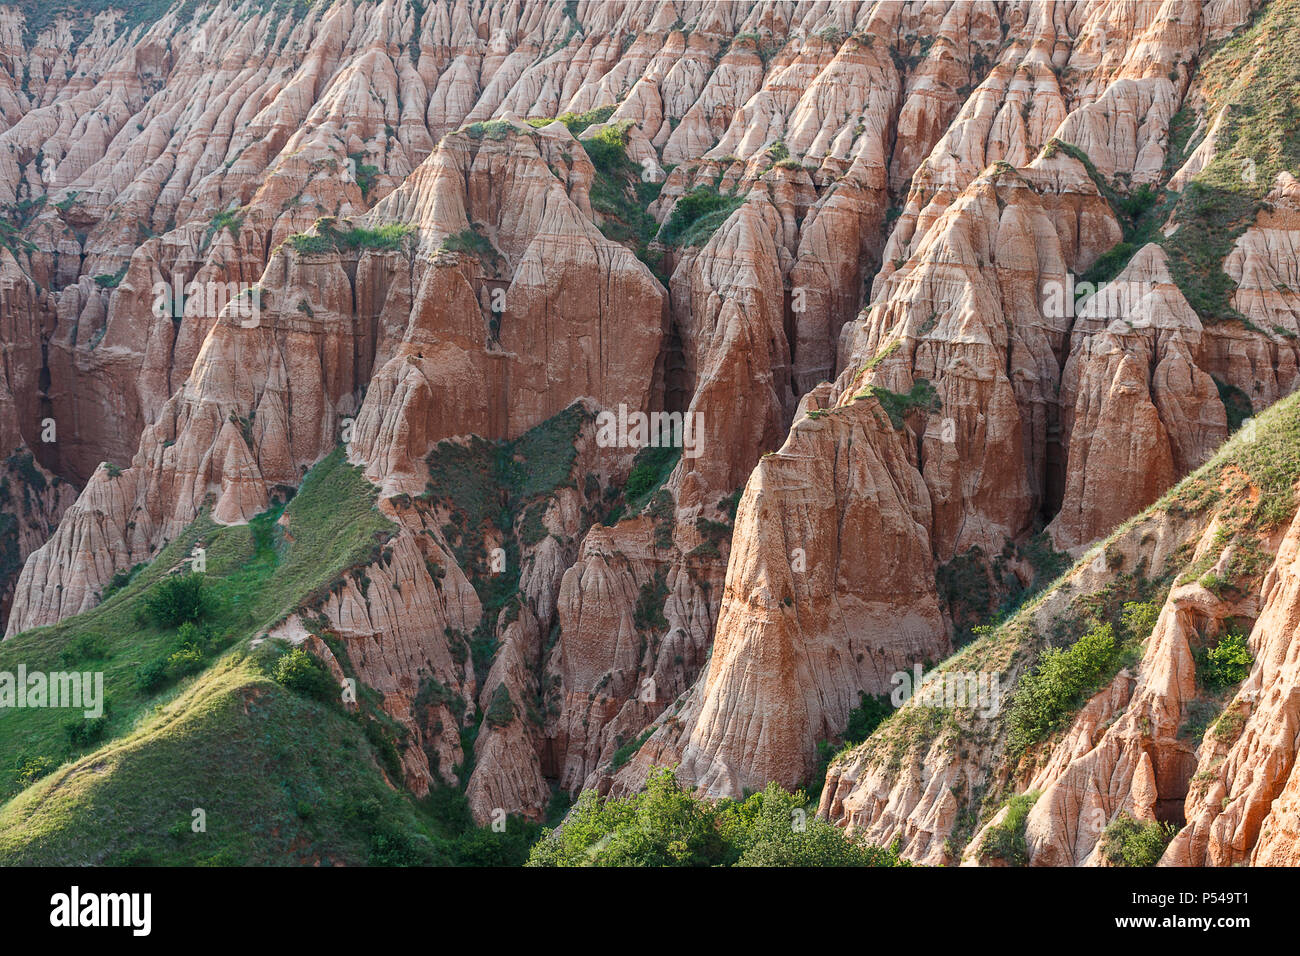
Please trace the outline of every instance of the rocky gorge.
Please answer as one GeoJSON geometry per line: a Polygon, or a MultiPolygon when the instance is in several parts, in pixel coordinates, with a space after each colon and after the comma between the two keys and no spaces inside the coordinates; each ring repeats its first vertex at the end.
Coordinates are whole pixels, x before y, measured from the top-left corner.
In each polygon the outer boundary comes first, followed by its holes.
{"type": "Polygon", "coordinates": [[[27,711],[1,725],[0,860],[56,862],[392,862],[452,817],[467,834],[505,820],[531,840],[593,799],[630,800],[661,785],[661,768],[698,799],[729,807],[776,783],[849,839],[928,865],[1120,865],[1143,836],[1146,865],[1296,864],[1300,410],[1300,142],[1299,5],[1288,0],[753,0],[257,0],[140,4],[67,0],[0,6],[0,667],[102,669],[110,707],[91,727],[27,711]],[[210,797],[214,820],[256,812],[275,823],[201,849],[167,835],[192,792],[246,773],[284,786],[210,797]],[[927,700],[922,676],[975,675],[994,701],[927,700]],[[162,765],[176,772],[176,793],[137,802],[135,780],[162,765]],[[124,827],[100,833],[83,808],[121,805],[124,827]],[[314,817],[300,809],[345,776],[348,794],[314,817]],[[179,612],[162,600],[201,576],[193,603],[179,612]]]}

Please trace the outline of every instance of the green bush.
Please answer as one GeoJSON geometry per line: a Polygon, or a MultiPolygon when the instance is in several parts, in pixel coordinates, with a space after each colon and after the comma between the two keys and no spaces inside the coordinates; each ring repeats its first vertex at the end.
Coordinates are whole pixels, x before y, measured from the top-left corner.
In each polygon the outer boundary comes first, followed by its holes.
{"type": "Polygon", "coordinates": [[[1118,663],[1119,655],[1112,626],[1107,623],[1095,627],[1068,648],[1050,648],[1043,652],[1034,671],[1022,677],[1013,697],[1009,718],[1009,743],[1013,753],[1021,753],[1029,746],[1045,738],[1062,724],[1087,697],[1096,692],[1118,663]]]}
{"type": "Polygon", "coordinates": [[[65,723],[64,729],[70,745],[75,749],[85,749],[99,742],[105,737],[111,715],[106,703],[102,716],[95,718],[77,718],[65,723]]]}
{"type": "Polygon", "coordinates": [[[317,659],[300,648],[292,648],[276,660],[271,672],[272,679],[288,689],[323,702],[332,702],[340,698],[340,692],[331,676],[317,659]]]}
{"type": "Polygon", "coordinates": [[[740,855],[734,865],[741,867],[877,867],[910,866],[899,855],[899,842],[888,848],[861,844],[849,838],[844,831],[825,820],[814,817],[803,804],[803,793],[788,793],[775,783],[770,783],[766,789],[740,803],[724,801],[718,810],[719,827],[725,839],[740,855]]]}
{"type": "Polygon", "coordinates": [[[1028,864],[1028,852],[1025,836],[1028,815],[1039,795],[1037,791],[1012,797],[1008,802],[1006,814],[1002,822],[987,829],[978,853],[981,860],[991,857],[997,858],[1012,866],[1024,866],[1028,864]]]}
{"type": "Polygon", "coordinates": [[[107,643],[103,636],[92,634],[82,634],[73,639],[69,644],[60,651],[59,657],[61,664],[65,667],[72,667],[84,661],[98,661],[106,659],[109,655],[107,643]]]}
{"type": "Polygon", "coordinates": [[[1126,640],[1136,644],[1146,640],[1152,633],[1159,616],[1160,608],[1155,604],[1144,602],[1128,602],[1123,605],[1121,616],[1121,623],[1126,635],[1126,640]]]}
{"type": "Polygon", "coordinates": [[[156,585],[145,602],[146,613],[161,627],[176,627],[184,623],[198,622],[209,616],[214,611],[214,602],[202,574],[188,573],[166,577],[156,585]]]}
{"type": "Polygon", "coordinates": [[[136,673],[135,682],[137,689],[146,694],[152,694],[174,680],[203,670],[214,652],[229,643],[230,637],[220,638],[215,636],[208,625],[186,620],[180,624],[175,635],[157,657],[141,666],[136,673]]]}
{"type": "Polygon", "coordinates": [[[559,829],[547,830],[532,848],[528,866],[881,866],[908,865],[899,858],[897,846],[887,850],[859,844],[837,827],[815,818],[802,791],[791,795],[775,784],[741,802],[722,800],[715,805],[681,788],[672,769],[653,769],[644,792],[624,798],[601,799],[595,791],[585,791],[559,829]]]}
{"type": "Polygon", "coordinates": [[[1178,829],[1171,824],[1153,821],[1142,824],[1126,814],[1122,815],[1107,826],[1102,837],[1101,846],[1103,854],[1112,865],[1127,867],[1151,867],[1156,865],[1178,829]]]}
{"type": "Polygon", "coordinates": [[[169,677],[182,677],[202,670],[204,666],[204,659],[201,650],[193,646],[188,646],[169,654],[166,663],[166,670],[169,677]]]}
{"type": "Polygon", "coordinates": [[[485,712],[484,718],[491,727],[503,727],[507,725],[514,719],[516,711],[508,690],[503,682],[495,689],[485,712]]]}
{"type": "Polygon", "coordinates": [[[20,754],[15,761],[16,778],[20,786],[24,787],[50,772],[56,765],[53,759],[44,755],[32,755],[20,754]]]}
{"type": "Polygon", "coordinates": [[[591,161],[598,171],[608,176],[623,171],[629,171],[634,168],[626,153],[627,131],[631,125],[629,121],[613,126],[608,126],[589,138],[582,141],[582,145],[591,161]]]}
{"type": "Polygon", "coordinates": [[[168,678],[166,658],[158,658],[143,665],[137,670],[135,680],[136,687],[143,693],[151,694],[162,688],[166,683],[168,678]]]}
{"type": "Polygon", "coordinates": [[[1213,691],[1221,691],[1240,683],[1249,675],[1254,660],[1248,648],[1246,636],[1238,633],[1228,633],[1220,638],[1215,646],[1197,653],[1197,676],[1204,685],[1213,691]]]}
{"type": "Polygon", "coordinates": [[[679,198],[673,207],[672,212],[660,231],[659,238],[665,245],[678,245],[684,248],[704,244],[716,230],[743,201],[743,197],[722,195],[712,186],[701,184],[679,198]]]}

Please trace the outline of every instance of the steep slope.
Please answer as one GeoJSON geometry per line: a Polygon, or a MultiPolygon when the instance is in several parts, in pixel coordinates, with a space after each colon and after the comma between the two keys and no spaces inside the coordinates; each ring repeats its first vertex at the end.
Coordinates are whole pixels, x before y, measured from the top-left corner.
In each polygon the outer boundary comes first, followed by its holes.
{"type": "MultiPolygon", "coordinates": [[[[1278,83],[1292,4],[1210,3],[438,3],[341,1],[315,4],[224,3],[129,11],[73,2],[0,11],[0,194],[7,196],[2,385],[14,418],[0,433],[27,490],[0,501],[0,517],[20,526],[5,643],[72,633],[137,566],[157,566],[180,539],[260,528],[314,471],[344,455],[377,491],[387,541],[348,570],[296,592],[264,630],[312,650],[336,678],[356,678],[392,739],[388,779],[421,800],[455,785],[480,823],[505,812],[542,820],[558,791],[631,792],[666,762],[709,797],[807,783],[865,695],[888,693],[896,674],[960,651],[980,624],[1045,587],[1064,564],[1207,461],[1229,434],[1295,388],[1298,325],[1291,301],[1296,193],[1290,145],[1276,151],[1231,109],[1278,83]],[[600,424],[646,413],[682,416],[692,442],[649,448],[600,424]],[[1225,199],[1224,170],[1248,157],[1260,178],[1225,199]],[[1254,43],[1253,86],[1228,82],[1254,43]],[[1223,201],[1233,214],[1226,232],[1209,227],[1223,201]],[[39,441],[45,417],[59,425],[57,442],[39,441]]],[[[822,809],[932,862],[955,827],[953,801],[908,790],[869,810],[837,764],[822,809]]],[[[1148,669],[1165,683],[1111,691],[1175,709],[1190,700],[1167,626],[1148,669]]],[[[1163,736],[1152,767],[1131,774],[1163,807],[1177,801],[1190,749],[1163,736]]],[[[1145,554],[1153,580],[1179,574],[1178,558],[1145,554]]],[[[1041,860],[1082,858],[1042,837],[1041,860]]],[[[951,777],[936,752],[922,779],[951,777]]]]}
{"type": "MultiPolygon", "coordinates": [[[[900,835],[908,857],[929,862],[997,862],[989,835],[1006,819],[1008,798],[1017,793],[1036,795],[1032,808],[1020,823],[1028,863],[1072,865],[1102,862],[1101,840],[1122,813],[1141,821],[1189,822],[1166,856],[1173,862],[1213,862],[1187,853],[1188,841],[1226,810],[1229,802],[1215,798],[1211,813],[1204,792],[1223,787],[1224,755],[1238,744],[1273,768],[1268,800],[1284,788],[1291,760],[1285,744],[1264,752],[1248,742],[1286,719],[1274,711],[1291,693],[1276,647],[1290,646],[1288,581],[1299,470],[1300,401],[1292,396],[1260,416],[1255,430],[1238,434],[1215,458],[1153,507],[1124,525],[1032,604],[943,664],[938,674],[996,674],[1004,696],[992,713],[920,696],[889,718],[865,744],[838,757],[830,769],[820,811],[877,841],[900,835]],[[1076,696],[1059,701],[1049,723],[1027,717],[1043,698],[1025,679],[1049,647],[1066,647],[1099,627],[1113,628],[1113,646],[1076,696]],[[1249,633],[1250,676],[1223,689],[1207,679],[1205,650],[1235,632],[1249,633]],[[1125,602],[1148,602],[1146,617],[1124,616],[1125,602]]],[[[1250,855],[1266,806],[1238,839],[1238,852],[1250,855]]]]}

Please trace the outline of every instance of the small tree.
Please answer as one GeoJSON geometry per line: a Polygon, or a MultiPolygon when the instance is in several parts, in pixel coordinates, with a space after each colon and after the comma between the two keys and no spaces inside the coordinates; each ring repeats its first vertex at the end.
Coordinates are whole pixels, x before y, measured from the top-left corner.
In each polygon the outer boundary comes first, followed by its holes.
{"type": "Polygon", "coordinates": [[[339,698],[339,689],[323,666],[311,655],[300,648],[293,648],[277,659],[272,670],[272,679],[283,686],[298,693],[326,702],[332,701],[339,698]]]}
{"type": "Polygon", "coordinates": [[[158,583],[146,601],[146,612],[161,627],[177,627],[182,624],[200,622],[214,611],[214,602],[203,575],[191,572],[170,576],[158,583]]]}
{"type": "Polygon", "coordinates": [[[1238,633],[1229,633],[1220,638],[1217,644],[1197,656],[1198,675],[1206,686],[1217,691],[1226,689],[1239,683],[1247,677],[1253,664],[1253,657],[1249,650],[1246,637],[1238,633]]]}

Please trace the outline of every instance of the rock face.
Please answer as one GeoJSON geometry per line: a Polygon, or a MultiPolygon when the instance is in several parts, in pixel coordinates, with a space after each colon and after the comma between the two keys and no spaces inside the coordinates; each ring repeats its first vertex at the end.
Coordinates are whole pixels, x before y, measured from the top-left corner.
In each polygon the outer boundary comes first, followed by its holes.
{"type": "MultiPolygon", "coordinates": [[[[1025,753],[1012,748],[1009,733],[1014,702],[1005,696],[994,713],[911,702],[864,744],[831,765],[819,810],[876,842],[902,837],[909,857],[929,863],[996,864],[983,850],[985,837],[1007,817],[997,809],[1014,793],[1035,795],[1023,832],[1031,865],[1106,865],[1105,833],[1119,817],[1184,826],[1164,853],[1165,864],[1223,865],[1267,854],[1260,832],[1278,832],[1283,856],[1290,851],[1286,804],[1272,802],[1288,785],[1290,745],[1267,735],[1290,734],[1285,701],[1291,696],[1281,645],[1291,646],[1293,603],[1287,584],[1295,556],[1295,495],[1289,484],[1272,487],[1277,511],[1251,513],[1266,492],[1251,461],[1251,443],[1239,438],[1173,495],[1121,529],[1033,606],[943,664],[944,673],[993,672],[1010,693],[1043,649],[1117,611],[1120,601],[1155,598],[1153,627],[1132,639],[1137,658],[1107,681],[1055,731],[1025,753]],[[1197,655],[1245,623],[1254,664],[1241,686],[1224,694],[1207,688],[1197,655]],[[1276,830],[1263,825],[1276,812],[1276,830]]],[[[1299,406],[1293,397],[1261,419],[1263,454],[1286,456],[1299,406]]]]}
{"type": "Polygon", "coordinates": [[[1161,864],[1228,866],[1242,864],[1291,866],[1297,859],[1296,826],[1296,712],[1295,708],[1296,664],[1294,641],[1300,619],[1300,515],[1292,523],[1264,580],[1259,596],[1259,613],[1248,644],[1257,664],[1223,711],[1245,717],[1235,734],[1208,735],[1203,743],[1192,788],[1187,795],[1183,813],[1188,825],[1174,838],[1161,864]]]}
{"type": "Polygon", "coordinates": [[[1211,375],[1197,363],[1206,363],[1203,325],[1168,276],[1163,251],[1151,244],[1140,251],[1110,286],[1083,302],[1074,329],[1072,350],[1061,379],[1062,439],[1066,449],[1064,498],[1051,530],[1060,544],[1068,547],[1091,541],[1158,499],[1175,479],[1204,463],[1228,435],[1226,412],[1211,375]]]}
{"type": "Polygon", "coordinates": [[[819,410],[800,418],[780,451],[762,458],[740,502],[732,554],[707,677],[697,685],[673,718],[641,750],[636,763],[619,780],[626,787],[651,766],[680,761],[680,771],[709,793],[737,795],[771,779],[793,786],[809,775],[816,743],[844,726],[861,693],[878,694],[889,689],[889,675],[920,659],[943,656],[948,648],[944,622],[932,589],[933,563],[927,533],[931,509],[923,480],[907,460],[907,450],[876,401],[869,399],[833,411],[819,410]]]}
{"type": "MultiPolygon", "coordinates": [[[[1233,231],[1202,244],[1224,251],[1211,282],[1187,271],[1200,196],[1240,137],[1217,73],[1202,81],[1199,63],[1254,16],[1257,3],[731,3],[365,2],[217,5],[208,13],[52,15],[46,27],[0,7],[0,618],[6,638],[93,608],[117,574],[152,558],[199,516],[234,525],[261,515],[339,444],[375,487],[394,534],[385,549],[275,628],[344,672],[335,647],[405,731],[399,785],[422,797],[440,783],[462,787],[480,823],[503,811],[542,820],[555,790],[629,792],[664,763],[710,796],[809,783],[822,742],[840,740],[855,707],[925,661],[997,667],[1014,681],[1075,606],[1059,588],[1015,621],[1025,657],[967,642],[971,629],[1079,556],[1209,461],[1233,431],[1295,390],[1300,351],[1300,186],[1272,165],[1233,231]],[[623,426],[652,413],[683,423],[673,448],[651,447],[623,426]]],[[[1287,598],[1296,533],[1263,535],[1270,584],[1244,573],[1232,600],[1199,582],[1207,568],[1236,569],[1212,522],[1167,510],[1114,537],[1099,568],[1091,558],[1069,580],[1097,592],[1122,569],[1153,579],[1210,563],[1169,589],[1139,665],[1097,692],[1046,752],[1011,761],[997,714],[957,721],[958,748],[910,706],[829,772],[823,814],[928,862],[980,861],[982,793],[1039,792],[1025,835],[1033,863],[1101,863],[1100,832],[1080,830],[1079,819],[1187,820],[1170,862],[1287,861],[1296,825],[1286,752],[1287,598]],[[1200,694],[1189,666],[1203,642],[1248,617],[1259,673],[1242,754],[1179,733],[1200,694]]]]}

